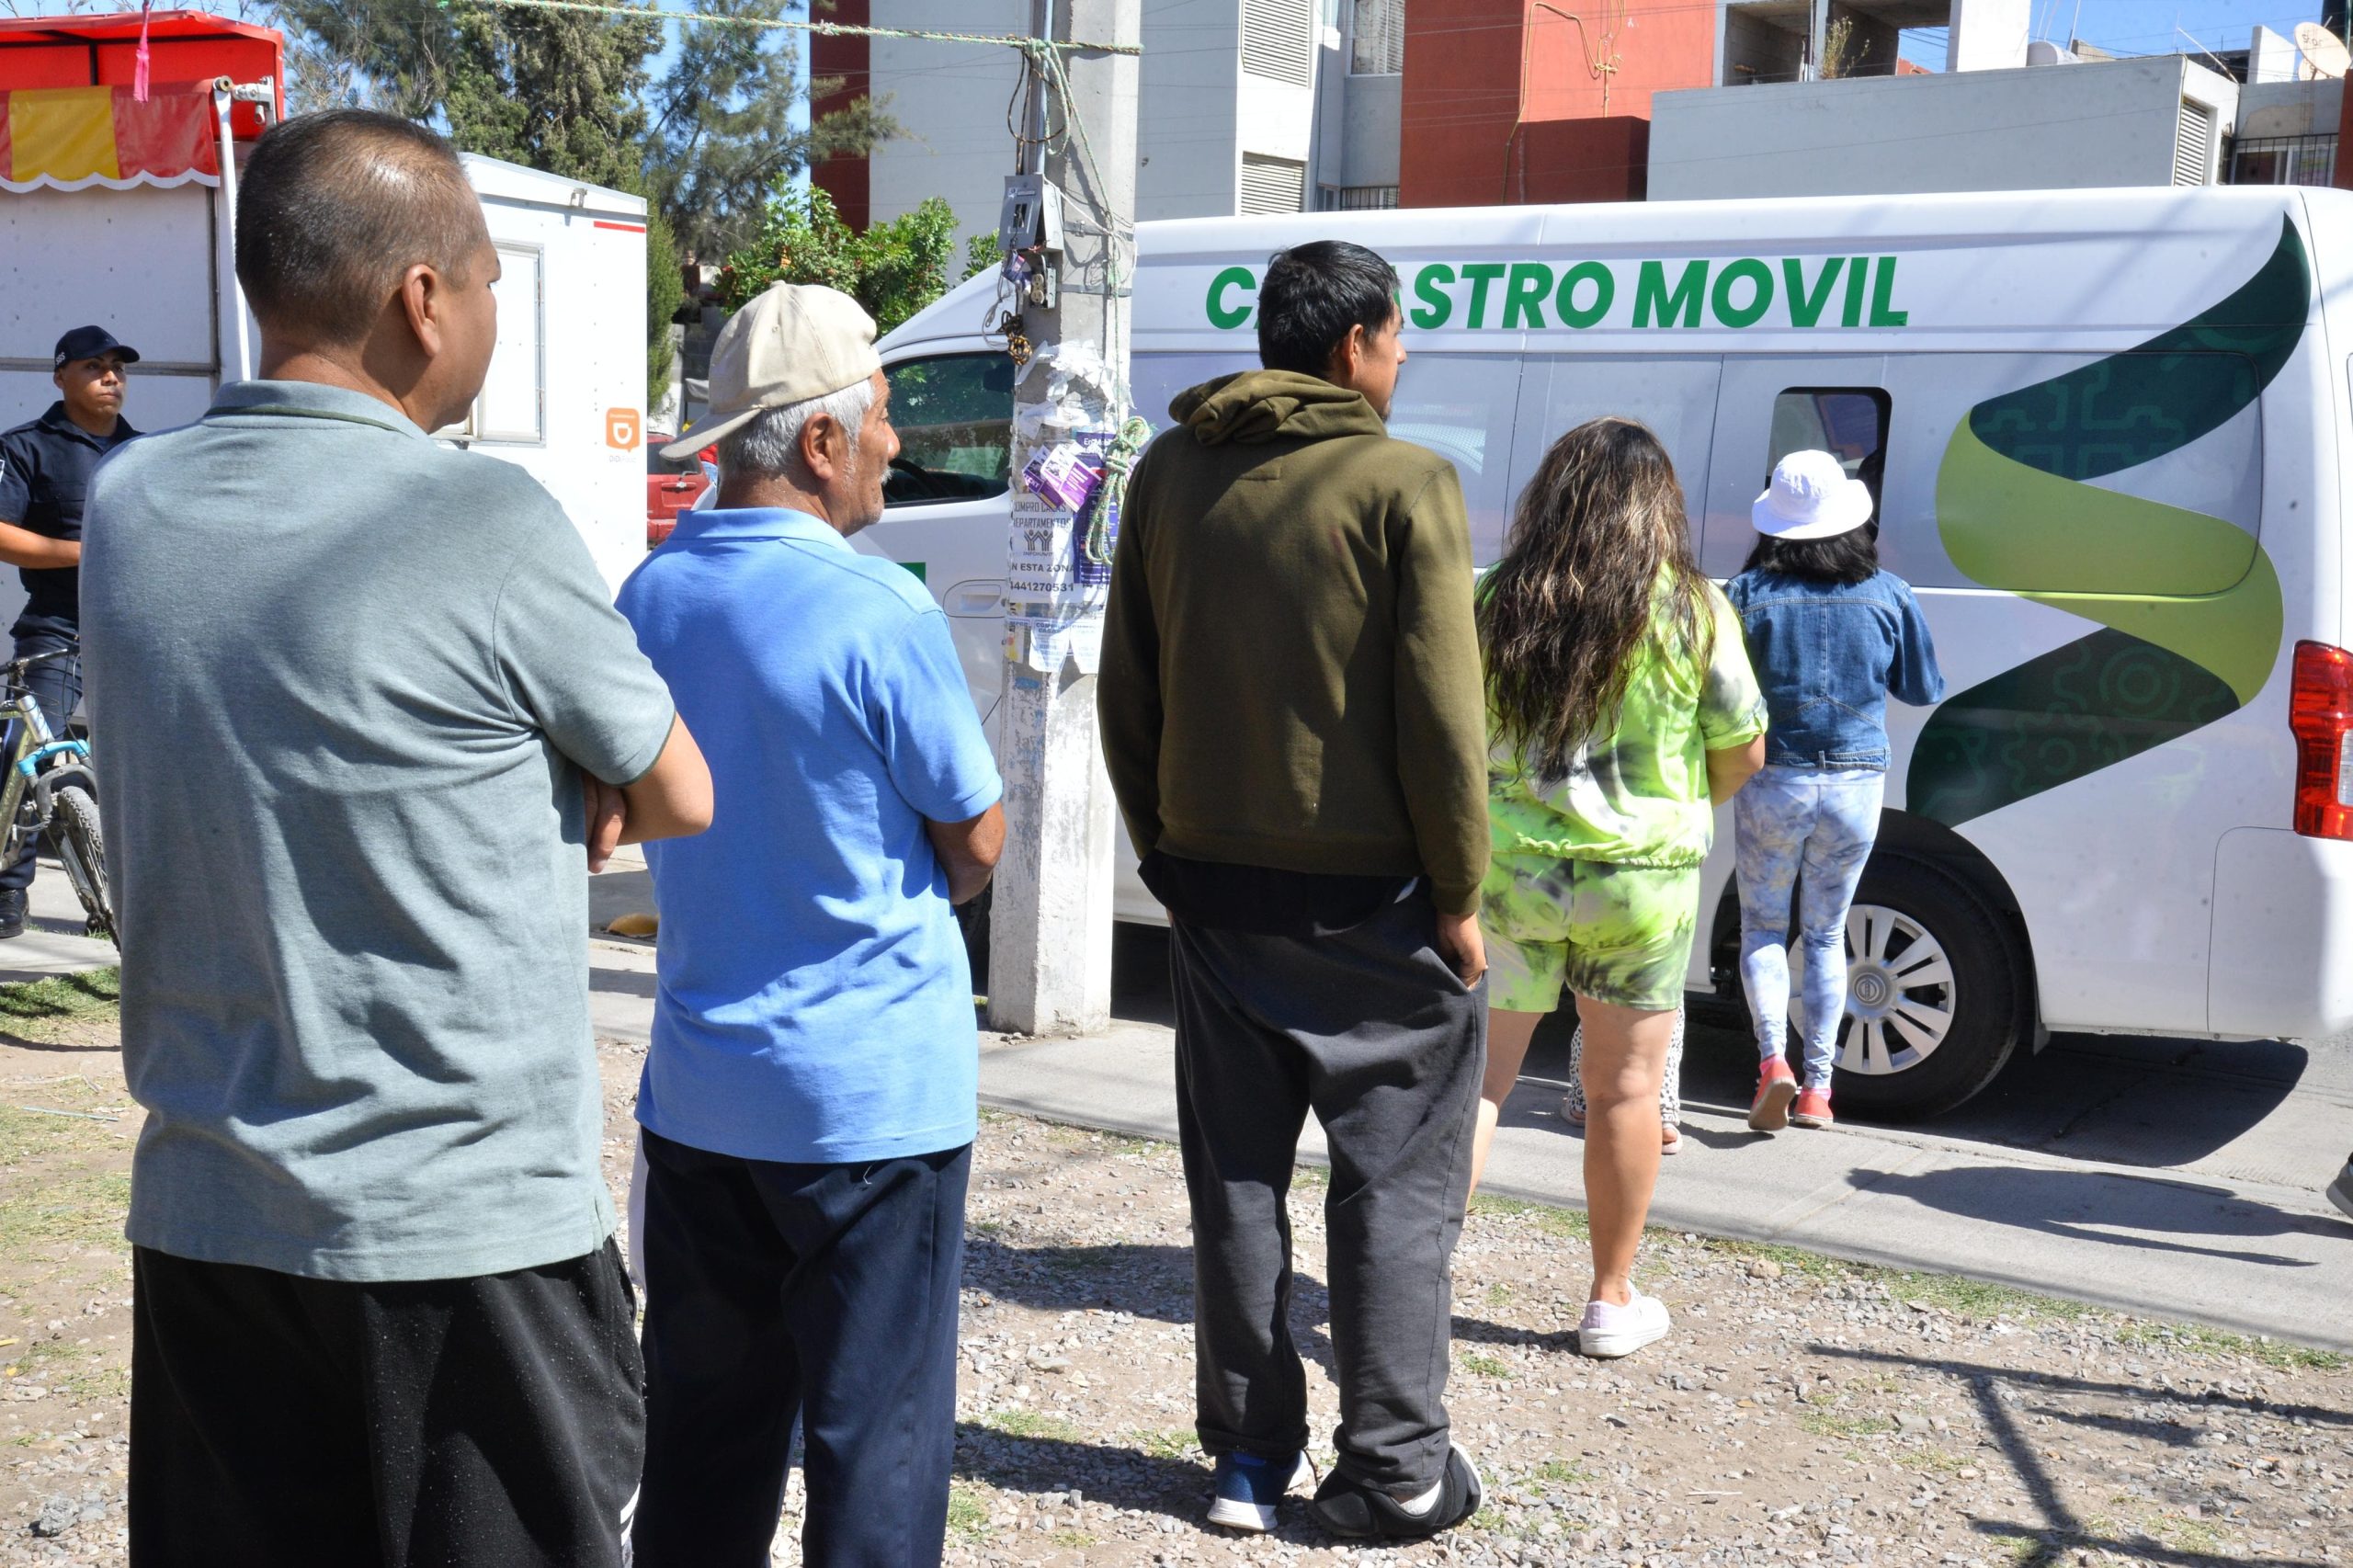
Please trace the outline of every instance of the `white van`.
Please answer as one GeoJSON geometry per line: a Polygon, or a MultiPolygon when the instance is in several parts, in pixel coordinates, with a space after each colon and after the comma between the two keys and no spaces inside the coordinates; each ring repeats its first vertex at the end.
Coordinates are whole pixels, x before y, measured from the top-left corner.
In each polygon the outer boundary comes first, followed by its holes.
{"type": "MultiPolygon", "coordinates": [[[[1253,298],[1268,253],[1313,237],[1347,237],[1381,252],[1400,269],[1409,351],[1391,428],[1450,458],[1461,472],[1480,564],[1498,558],[1512,502],[1550,441],[1590,416],[1631,415],[1655,428],[1676,458],[1705,570],[1729,577],[1750,550],[1749,505],[1785,450],[1825,447],[1881,485],[1881,559],[1919,590],[1952,695],[1932,711],[1894,707],[1883,831],[1847,929],[1854,960],[1837,1091],[1840,1105],[1879,1115],[1932,1115],[1982,1089],[2017,1048],[2059,1030],[2234,1039],[2324,1037],[2353,1025],[2353,655],[2345,653],[2353,441],[2353,196],[2289,187],[1320,214],[1143,224],[1133,334],[1135,404],[1158,424],[1177,390],[1256,363],[1253,298]]],[[[955,623],[979,710],[991,713],[1000,687],[1010,365],[984,333],[994,282],[961,288],[884,340],[904,460],[887,517],[858,541],[919,570],[955,623]]],[[[1708,869],[1692,989],[1736,998],[1728,819],[1708,869]]],[[[1121,917],[1160,917],[1123,862],[1121,917]]]]}

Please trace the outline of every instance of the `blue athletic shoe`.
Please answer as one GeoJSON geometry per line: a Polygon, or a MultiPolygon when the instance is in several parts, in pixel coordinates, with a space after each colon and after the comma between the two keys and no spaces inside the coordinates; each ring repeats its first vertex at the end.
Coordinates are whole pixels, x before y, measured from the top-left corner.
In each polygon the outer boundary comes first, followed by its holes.
{"type": "Polygon", "coordinates": [[[1215,1472],[1215,1494],[1207,1517],[1211,1524],[1254,1533],[1267,1533],[1276,1528],[1278,1506],[1289,1490],[1313,1482],[1313,1474],[1303,1452],[1290,1462],[1240,1453],[1230,1453],[1218,1458],[1215,1472]]]}

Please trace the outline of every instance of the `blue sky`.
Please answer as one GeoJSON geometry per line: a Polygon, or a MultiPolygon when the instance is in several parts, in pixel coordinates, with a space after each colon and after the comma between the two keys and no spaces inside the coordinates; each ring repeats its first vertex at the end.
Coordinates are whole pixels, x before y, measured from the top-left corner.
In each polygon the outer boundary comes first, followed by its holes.
{"type": "MultiPolygon", "coordinates": [[[[2319,19],[2320,0],[2284,3],[2280,0],[2032,0],[2034,36],[2064,44],[2072,34],[2118,53],[2148,54],[2195,51],[2199,46],[2217,51],[2245,47],[2254,26],[2263,25],[2285,35],[2299,22],[2319,19]]],[[[1922,29],[1905,33],[1904,54],[1932,71],[1944,67],[1942,29],[1922,29]]]]}

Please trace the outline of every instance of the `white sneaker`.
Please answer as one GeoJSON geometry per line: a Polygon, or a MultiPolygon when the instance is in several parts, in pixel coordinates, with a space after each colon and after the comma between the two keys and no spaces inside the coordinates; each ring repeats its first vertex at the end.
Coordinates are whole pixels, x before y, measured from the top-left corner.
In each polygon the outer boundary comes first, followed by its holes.
{"type": "Polygon", "coordinates": [[[1665,1337],[1672,1324],[1665,1302],[1636,1290],[1628,1304],[1621,1306],[1601,1301],[1588,1301],[1578,1333],[1578,1353],[1593,1358],[1619,1358],[1665,1337]]]}

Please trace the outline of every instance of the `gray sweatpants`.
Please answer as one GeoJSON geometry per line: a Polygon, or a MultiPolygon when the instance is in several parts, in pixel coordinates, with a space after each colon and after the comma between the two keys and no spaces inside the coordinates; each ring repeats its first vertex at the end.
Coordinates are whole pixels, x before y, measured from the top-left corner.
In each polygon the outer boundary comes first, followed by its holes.
{"type": "Polygon", "coordinates": [[[1340,1397],[1337,1467],[1355,1481],[1390,1492],[1418,1493],[1442,1478],[1449,1450],[1449,1419],[1441,1398],[1449,1365],[1450,1258],[1462,1224],[1486,1036],[1485,985],[1467,991],[1434,948],[1435,913],[1426,894],[1415,893],[1347,933],[1316,937],[1265,936],[1171,922],[1178,1108],[1195,1253],[1198,1428],[1205,1450],[1288,1458],[1306,1446],[1306,1381],[1290,1334],[1291,1239],[1284,1203],[1305,1118],[1312,1109],[1326,1132],[1332,1163],[1326,1213],[1331,1338],[1340,1397]]]}

